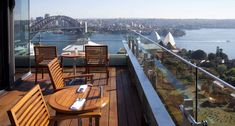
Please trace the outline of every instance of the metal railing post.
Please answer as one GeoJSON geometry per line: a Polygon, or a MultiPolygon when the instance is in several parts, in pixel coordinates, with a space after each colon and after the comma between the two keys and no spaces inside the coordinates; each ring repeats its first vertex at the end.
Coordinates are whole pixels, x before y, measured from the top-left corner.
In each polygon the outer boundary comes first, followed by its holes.
{"type": "Polygon", "coordinates": [[[196,78],[195,83],[195,89],[196,87],[195,92],[195,120],[197,121],[198,107],[198,70],[197,67],[195,73],[196,77],[195,80],[196,78]]]}
{"type": "Polygon", "coordinates": [[[128,47],[131,48],[131,39],[129,37],[128,43],[128,47]]]}
{"type": "Polygon", "coordinates": [[[131,50],[132,48],[132,53],[135,54],[135,41],[133,39],[131,42],[132,47],[131,50]]]}
{"type": "Polygon", "coordinates": [[[135,49],[136,53],[135,51],[136,54],[136,57],[139,57],[139,49],[138,40],[135,40],[135,45],[136,49],[135,47],[136,51],[135,49]]]}

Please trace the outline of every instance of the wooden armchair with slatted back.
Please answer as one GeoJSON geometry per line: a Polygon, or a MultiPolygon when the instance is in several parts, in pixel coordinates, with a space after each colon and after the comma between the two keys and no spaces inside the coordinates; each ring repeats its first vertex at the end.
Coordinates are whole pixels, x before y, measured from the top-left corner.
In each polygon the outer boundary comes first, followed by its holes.
{"type": "Polygon", "coordinates": [[[86,78],[85,81],[85,83],[87,83],[89,79],[91,85],[93,82],[93,74],[85,74],[70,76],[63,76],[62,68],[61,68],[57,58],[53,59],[48,65],[49,73],[52,83],[54,90],[56,90],[56,91],[64,88],[65,87],[66,87],[65,81],[66,79],[77,78],[86,78]]]}
{"type": "Polygon", "coordinates": [[[44,46],[40,45],[38,46],[34,46],[35,62],[35,85],[37,82],[37,75],[40,68],[42,73],[42,79],[43,77],[43,69],[46,68],[47,68],[47,64],[52,60],[57,57],[57,50],[56,46],[44,46]]]}
{"type": "MultiPolygon", "coordinates": [[[[96,121],[96,126],[99,126],[99,120],[97,121],[101,116],[101,113],[99,112],[91,112],[83,113],[76,115],[70,115],[54,116],[50,116],[50,114],[48,110],[47,105],[42,94],[41,90],[39,85],[37,85],[33,88],[24,96],[8,111],[8,115],[12,125],[17,126],[39,126],[37,125],[44,126],[52,125],[56,124],[56,122],[60,120],[73,119],[78,118],[76,119],[83,118],[90,118],[95,117],[96,121]]],[[[91,126],[91,121],[90,124],[91,126]]]]}
{"type": "Polygon", "coordinates": [[[109,74],[108,65],[109,67],[108,50],[108,46],[106,45],[85,45],[85,55],[86,71],[88,73],[93,72],[106,73],[106,79],[108,83],[109,74]]]}
{"type": "Polygon", "coordinates": [[[19,100],[17,104],[10,110],[8,112],[9,117],[12,124],[17,126],[36,125],[41,125],[45,126],[49,125],[50,121],[50,116],[46,103],[44,99],[41,91],[39,85],[37,85],[27,93],[23,98],[19,100]]]}

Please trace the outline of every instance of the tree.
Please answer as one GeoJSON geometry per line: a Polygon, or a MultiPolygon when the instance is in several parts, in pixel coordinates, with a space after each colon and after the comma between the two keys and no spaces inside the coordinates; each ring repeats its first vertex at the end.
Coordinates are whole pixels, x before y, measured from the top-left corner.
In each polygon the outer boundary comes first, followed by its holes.
{"type": "Polygon", "coordinates": [[[216,59],[216,54],[212,53],[209,53],[208,56],[208,60],[213,61],[217,60],[216,59]]]}
{"type": "Polygon", "coordinates": [[[186,49],[182,48],[184,49],[182,49],[178,52],[178,56],[179,55],[183,57],[186,58],[188,54],[186,53],[188,53],[186,49]]]}
{"type": "Polygon", "coordinates": [[[208,68],[212,68],[216,67],[216,64],[214,62],[204,62],[199,66],[208,68]]]}
{"type": "Polygon", "coordinates": [[[217,46],[216,53],[217,60],[225,60],[223,61],[228,62],[228,60],[229,60],[227,55],[224,53],[223,54],[223,49],[219,48],[219,46],[217,46]]]}
{"type": "Polygon", "coordinates": [[[192,59],[191,58],[191,56],[193,52],[192,50],[189,50],[187,54],[188,58],[192,59]]]}
{"type": "Polygon", "coordinates": [[[223,74],[226,72],[227,68],[226,65],[222,64],[220,65],[218,65],[217,70],[218,74],[219,72],[220,77],[224,75],[223,74]]]}
{"type": "Polygon", "coordinates": [[[225,62],[229,62],[227,61],[229,60],[227,54],[223,53],[221,53],[221,58],[225,60],[225,62]]]}
{"type": "Polygon", "coordinates": [[[231,68],[230,70],[226,72],[226,75],[234,76],[235,78],[235,68],[231,68]]]}
{"type": "Polygon", "coordinates": [[[226,81],[234,86],[235,86],[235,68],[232,68],[226,72],[225,75],[226,75],[225,78],[226,81]]]}
{"type": "Polygon", "coordinates": [[[197,50],[192,53],[191,58],[197,60],[206,60],[207,58],[207,54],[202,50],[197,50]]]}

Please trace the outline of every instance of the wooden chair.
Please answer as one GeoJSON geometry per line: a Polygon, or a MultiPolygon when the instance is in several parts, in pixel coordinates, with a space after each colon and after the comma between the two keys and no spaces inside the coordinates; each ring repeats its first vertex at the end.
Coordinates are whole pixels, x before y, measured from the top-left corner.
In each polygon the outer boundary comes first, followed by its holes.
{"type": "Polygon", "coordinates": [[[106,45],[85,45],[85,59],[86,69],[86,73],[95,72],[102,72],[106,73],[107,81],[108,83],[109,74],[108,65],[109,67],[108,50],[108,46],[106,45]]]}
{"type": "Polygon", "coordinates": [[[86,78],[85,81],[86,84],[89,79],[91,84],[92,82],[93,84],[93,75],[91,74],[85,74],[70,76],[63,76],[62,68],[61,68],[57,58],[53,59],[48,65],[49,73],[52,83],[53,87],[56,91],[64,88],[65,86],[66,88],[65,79],[80,78],[86,78]]]}
{"type": "Polygon", "coordinates": [[[29,91],[26,95],[17,102],[15,106],[8,111],[8,115],[12,125],[19,126],[30,126],[39,125],[43,126],[54,125],[55,122],[61,120],[67,119],[71,119],[78,118],[78,119],[83,118],[88,118],[95,117],[95,119],[98,120],[96,123],[95,122],[96,126],[100,125],[99,124],[99,121],[98,119],[101,117],[101,113],[99,112],[92,112],[84,113],[77,115],[72,115],[54,116],[50,116],[46,103],[43,96],[39,85],[37,85],[29,91]]]}
{"type": "Polygon", "coordinates": [[[43,69],[46,68],[47,68],[47,64],[52,60],[57,57],[57,51],[56,46],[43,46],[39,45],[41,46],[36,46],[34,47],[35,61],[35,85],[37,82],[37,78],[38,70],[41,69],[42,75],[42,79],[43,77],[43,69]]]}
{"type": "Polygon", "coordinates": [[[12,124],[17,126],[32,125],[39,125],[41,124],[47,126],[45,125],[49,125],[50,121],[50,116],[46,103],[44,99],[41,91],[39,85],[37,85],[27,93],[23,98],[19,100],[13,108],[9,111],[8,112],[9,117],[12,124]]]}

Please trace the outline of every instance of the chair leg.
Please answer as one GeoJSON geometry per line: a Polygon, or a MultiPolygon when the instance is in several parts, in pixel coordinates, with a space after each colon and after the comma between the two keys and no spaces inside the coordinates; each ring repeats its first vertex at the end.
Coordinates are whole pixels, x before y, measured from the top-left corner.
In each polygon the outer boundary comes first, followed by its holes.
{"type": "Polygon", "coordinates": [[[78,119],[78,126],[82,126],[82,118],[78,118],[77,121],[78,119]]]}
{"type": "Polygon", "coordinates": [[[42,80],[44,78],[44,74],[43,74],[44,72],[44,68],[41,69],[42,76],[42,80]]]}
{"type": "Polygon", "coordinates": [[[100,117],[95,117],[95,126],[99,126],[99,123],[100,117]]]}
{"type": "Polygon", "coordinates": [[[35,71],[35,84],[37,84],[37,76],[38,68],[36,66],[35,71]]]}
{"type": "Polygon", "coordinates": [[[109,70],[107,66],[106,67],[107,78],[109,78],[109,70]]]}
{"type": "Polygon", "coordinates": [[[108,85],[109,73],[109,71],[107,67],[106,70],[106,77],[107,75],[106,81],[107,86],[108,85]]]}
{"type": "Polygon", "coordinates": [[[92,117],[89,117],[89,126],[92,126],[92,117]]]}
{"type": "Polygon", "coordinates": [[[85,70],[86,75],[88,72],[88,67],[86,65],[85,70]]]}

